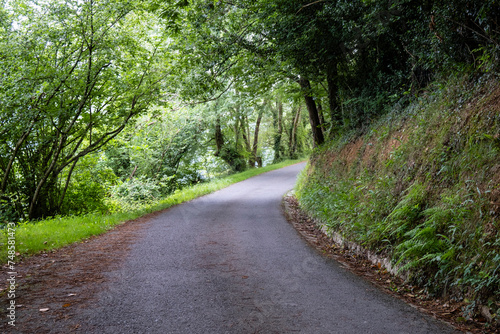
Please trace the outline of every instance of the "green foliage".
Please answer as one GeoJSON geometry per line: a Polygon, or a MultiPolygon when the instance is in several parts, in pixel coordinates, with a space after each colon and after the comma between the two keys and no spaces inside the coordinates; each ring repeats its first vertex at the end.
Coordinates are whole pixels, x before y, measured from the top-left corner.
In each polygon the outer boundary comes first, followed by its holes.
{"type": "Polygon", "coordinates": [[[105,149],[104,154],[105,152],[106,162],[107,166],[112,169],[115,175],[122,179],[128,177],[132,171],[130,158],[130,154],[128,148],[126,144],[118,143],[118,141],[112,141],[105,149]]]}
{"type": "Polygon", "coordinates": [[[71,171],[89,153],[97,151],[124,129],[127,123],[146,110],[160,95],[167,68],[165,61],[168,57],[168,50],[160,45],[166,40],[163,35],[154,30],[155,17],[139,11],[134,1],[75,1],[60,2],[14,1],[4,8],[10,19],[1,31],[0,46],[0,123],[2,127],[0,131],[0,193],[16,193],[20,203],[14,207],[23,209],[17,214],[33,219],[61,213],[66,185],[59,186],[63,174],[70,175],[61,182],[71,182],[71,171]]]}
{"type": "Polygon", "coordinates": [[[14,194],[3,194],[0,198],[0,226],[9,222],[20,221],[23,217],[19,213],[23,211],[23,207],[18,207],[21,205],[22,201],[18,199],[18,195],[14,194]]]}
{"type": "Polygon", "coordinates": [[[500,158],[500,148],[496,140],[500,121],[495,102],[498,97],[496,81],[483,78],[478,85],[459,76],[440,84],[432,84],[436,88],[404,109],[397,108],[374,124],[360,136],[338,138],[328,146],[317,151],[311,158],[311,162],[300,178],[297,194],[301,204],[326,227],[372,250],[391,257],[409,276],[411,281],[424,287],[430,292],[474,301],[467,310],[472,312],[475,305],[485,304],[488,298],[498,301],[500,297],[500,267],[498,209],[495,205],[499,194],[498,175],[498,162],[500,158]]]}
{"type": "Polygon", "coordinates": [[[457,260],[457,256],[460,252],[460,248],[463,248],[464,226],[468,220],[473,218],[472,210],[466,205],[461,204],[462,196],[459,194],[452,194],[442,193],[441,205],[423,211],[424,222],[405,234],[404,241],[397,246],[394,257],[399,258],[398,262],[406,263],[401,270],[406,270],[415,268],[419,271],[424,271],[415,279],[424,281],[424,277],[431,276],[431,278],[423,282],[432,292],[438,292],[449,287],[440,285],[439,289],[434,288],[434,284],[449,280],[450,271],[460,266],[457,260]]]}
{"type": "Polygon", "coordinates": [[[402,237],[415,230],[414,228],[420,219],[422,211],[425,206],[425,202],[427,195],[425,187],[417,182],[410,186],[407,190],[408,194],[401,198],[393,210],[382,223],[383,228],[379,233],[379,235],[384,236],[387,241],[398,241],[402,239],[402,237]]]}
{"type": "Polygon", "coordinates": [[[247,162],[244,155],[240,152],[234,147],[226,146],[224,146],[219,153],[219,157],[220,157],[225,161],[227,162],[234,172],[240,172],[244,171],[247,167],[247,162]]]}
{"type": "Polygon", "coordinates": [[[132,208],[157,201],[160,197],[160,186],[153,180],[142,177],[127,180],[115,186],[112,190],[112,198],[120,202],[120,207],[125,211],[130,211],[130,208],[132,208]]]}
{"type": "MultiPolygon", "coordinates": [[[[179,166],[187,161],[187,166],[183,169],[189,169],[190,165],[197,166],[193,161],[204,147],[201,142],[207,140],[203,131],[206,124],[200,116],[196,115],[197,109],[176,106],[173,111],[169,108],[155,107],[141,117],[131,126],[125,128],[123,132],[105,148],[105,164],[111,168],[122,181],[139,176],[158,181],[168,179],[175,183],[177,178],[182,178],[179,166]]],[[[167,194],[163,189],[162,193],[167,194]]]]}
{"type": "Polygon", "coordinates": [[[102,162],[98,161],[97,157],[90,155],[82,159],[73,172],[72,177],[69,183],[60,212],[63,215],[74,215],[97,212],[98,213],[106,213],[109,209],[106,204],[106,200],[109,195],[109,190],[112,185],[116,183],[117,178],[111,169],[104,166],[102,162]]]}
{"type": "Polygon", "coordinates": [[[325,118],[333,135],[343,130],[347,131],[366,125],[387,111],[386,103],[406,98],[400,102],[405,104],[429,84],[435,76],[452,70],[469,71],[492,71],[498,64],[500,39],[498,26],[500,11],[496,0],[476,1],[454,0],[446,3],[433,1],[418,2],[411,0],[387,1],[273,1],[261,0],[252,2],[239,0],[230,2],[216,2],[208,4],[202,1],[182,2],[160,2],[160,12],[174,18],[176,30],[184,29],[186,39],[180,42],[179,47],[187,59],[184,89],[190,95],[207,97],[227,88],[234,82],[239,88],[252,87],[259,91],[270,88],[273,81],[291,79],[297,82],[299,75],[322,87],[323,92],[315,91],[313,95],[317,99],[324,97],[329,108],[325,118]]]}

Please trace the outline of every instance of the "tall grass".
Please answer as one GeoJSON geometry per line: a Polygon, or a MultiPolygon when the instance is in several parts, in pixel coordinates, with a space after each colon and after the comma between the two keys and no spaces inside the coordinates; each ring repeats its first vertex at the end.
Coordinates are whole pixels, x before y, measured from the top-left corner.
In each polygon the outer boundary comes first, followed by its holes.
{"type": "MultiPolygon", "coordinates": [[[[296,160],[288,160],[277,164],[271,165],[261,168],[250,169],[246,171],[185,188],[164,199],[134,209],[126,212],[119,212],[107,215],[103,214],[89,214],[80,216],[58,217],[35,222],[27,222],[17,225],[15,235],[17,257],[23,257],[41,252],[59,248],[95,235],[101,234],[124,222],[136,219],[149,213],[166,209],[180,203],[217,191],[230,185],[260,174],[300,162],[296,160]]],[[[3,230],[0,234],[0,262],[7,263],[7,231],[3,230]]]]}

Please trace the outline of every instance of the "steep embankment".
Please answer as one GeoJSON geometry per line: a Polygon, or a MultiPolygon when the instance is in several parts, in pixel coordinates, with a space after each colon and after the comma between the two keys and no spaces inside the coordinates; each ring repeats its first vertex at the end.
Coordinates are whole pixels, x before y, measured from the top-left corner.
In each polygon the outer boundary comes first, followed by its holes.
{"type": "Polygon", "coordinates": [[[463,300],[465,317],[471,317],[481,310],[491,323],[500,320],[500,103],[500,85],[497,80],[473,84],[466,80],[454,79],[423,94],[407,107],[388,114],[361,135],[353,135],[336,140],[314,154],[306,171],[302,174],[297,196],[302,206],[331,232],[338,232],[344,237],[380,254],[390,257],[409,275],[411,282],[423,286],[432,294],[463,300]]]}

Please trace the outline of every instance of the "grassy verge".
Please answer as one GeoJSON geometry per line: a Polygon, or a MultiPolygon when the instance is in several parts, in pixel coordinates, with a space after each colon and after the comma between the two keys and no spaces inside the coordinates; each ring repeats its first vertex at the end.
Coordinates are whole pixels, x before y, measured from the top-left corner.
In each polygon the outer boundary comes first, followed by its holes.
{"type": "MultiPolygon", "coordinates": [[[[57,217],[41,221],[22,223],[16,227],[15,238],[16,258],[23,257],[41,252],[59,248],[92,236],[101,234],[109,230],[118,224],[138,218],[152,212],[166,209],[180,203],[217,191],[230,185],[260,174],[298,163],[298,160],[288,160],[278,164],[270,165],[262,168],[252,169],[208,182],[189,187],[155,203],[150,204],[130,212],[121,212],[109,215],[99,214],[89,214],[81,216],[65,217],[57,217]]],[[[0,263],[6,263],[8,259],[7,240],[7,230],[3,230],[0,236],[0,263]]]]}
{"type": "Polygon", "coordinates": [[[454,78],[442,83],[415,101],[405,110],[386,115],[363,135],[338,139],[311,157],[311,163],[300,177],[297,195],[304,208],[328,228],[371,250],[390,257],[410,274],[411,283],[422,287],[437,297],[453,298],[463,302],[464,319],[476,316],[480,310],[487,310],[494,322],[500,320],[500,116],[498,110],[500,88],[496,79],[479,85],[466,78],[454,78]]]}

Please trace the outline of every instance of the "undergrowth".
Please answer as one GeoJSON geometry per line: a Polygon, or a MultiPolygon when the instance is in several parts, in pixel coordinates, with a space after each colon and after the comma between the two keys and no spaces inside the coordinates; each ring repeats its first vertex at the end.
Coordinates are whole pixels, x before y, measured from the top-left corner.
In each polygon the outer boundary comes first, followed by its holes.
{"type": "MultiPolygon", "coordinates": [[[[281,168],[299,162],[298,160],[289,160],[276,164],[260,168],[250,169],[246,171],[185,188],[163,199],[155,200],[128,205],[121,211],[110,214],[89,214],[78,216],[57,217],[35,222],[26,222],[16,225],[15,237],[16,255],[17,259],[44,251],[55,249],[82,240],[91,236],[101,234],[109,230],[118,224],[138,218],[152,212],[163,210],[175,205],[213,192],[262,173],[281,168]]],[[[3,229],[0,235],[0,263],[7,263],[7,229],[3,229]]]]}
{"type": "Polygon", "coordinates": [[[429,293],[467,301],[466,316],[471,317],[479,305],[487,305],[493,315],[500,319],[500,132],[500,89],[495,79],[477,84],[467,78],[455,77],[446,82],[437,83],[403,110],[384,116],[361,136],[338,139],[322,148],[313,155],[308,166],[300,176],[297,195],[302,206],[329,229],[372,250],[389,257],[410,275],[409,282],[425,287],[429,293]]]}

